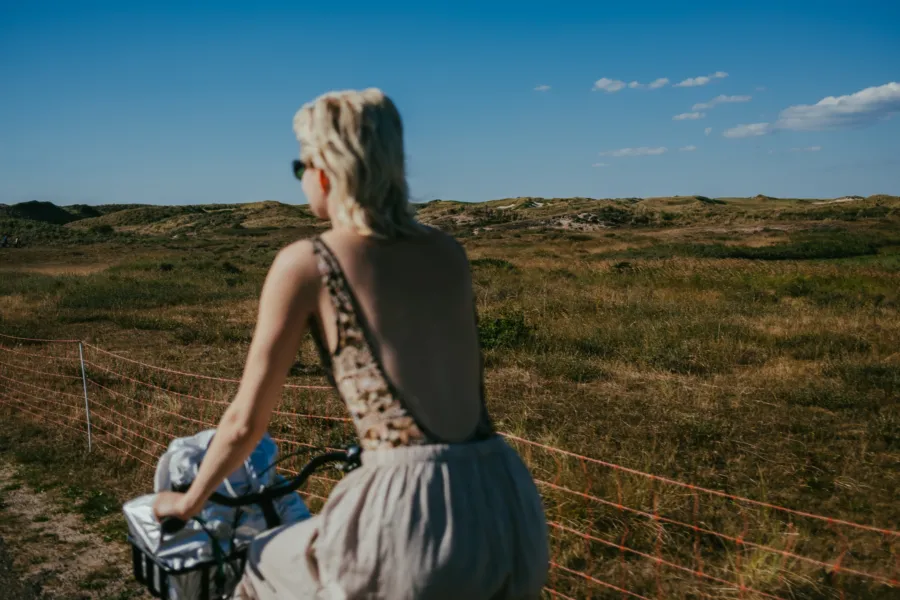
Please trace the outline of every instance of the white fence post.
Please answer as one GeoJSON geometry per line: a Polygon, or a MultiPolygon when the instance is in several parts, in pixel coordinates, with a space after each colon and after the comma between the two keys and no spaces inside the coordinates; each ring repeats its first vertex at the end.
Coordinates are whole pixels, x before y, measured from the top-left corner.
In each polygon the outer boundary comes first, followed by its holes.
{"type": "Polygon", "coordinates": [[[81,341],[79,341],[79,354],[84,394],[86,415],[87,427],[88,448],[90,453],[92,450],[92,442],[91,425],[88,395],[86,380],[86,374],[83,353],[83,345],[81,341]]]}

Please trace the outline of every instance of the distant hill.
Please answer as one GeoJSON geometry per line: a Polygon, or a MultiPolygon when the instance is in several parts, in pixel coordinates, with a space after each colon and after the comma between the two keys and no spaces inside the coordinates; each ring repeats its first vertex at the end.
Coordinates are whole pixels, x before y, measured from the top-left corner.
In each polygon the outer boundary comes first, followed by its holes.
{"type": "Polygon", "coordinates": [[[69,227],[76,229],[89,229],[101,226],[110,226],[115,230],[147,235],[196,235],[202,232],[245,230],[276,229],[308,225],[315,219],[307,206],[288,205],[273,201],[266,201],[243,204],[219,204],[201,205],[124,207],[114,211],[105,211],[103,206],[97,207],[104,214],[70,223],[69,227]]]}
{"type": "Polygon", "coordinates": [[[523,229],[566,230],[584,232],[613,228],[675,227],[759,222],[765,220],[812,221],[852,221],[871,218],[900,217],[900,197],[880,195],[863,198],[844,197],[841,201],[787,198],[776,198],[761,195],[749,198],[713,198],[696,195],[646,198],[593,199],[589,198],[509,198],[474,204],[445,200],[437,200],[417,205],[417,214],[420,220],[458,235],[480,235],[485,232],[523,229]]]}
{"type": "Polygon", "coordinates": [[[78,204],[61,207],[77,219],[76,220],[101,216],[103,213],[99,211],[97,207],[81,204],[78,204]]]}
{"type": "MultiPolygon", "coordinates": [[[[614,228],[643,228],[756,223],[762,220],[799,221],[850,221],[875,218],[900,218],[900,197],[879,195],[866,198],[847,196],[835,199],[795,199],[760,196],[748,198],[713,198],[691,195],[666,197],[601,199],[517,197],[479,203],[439,200],[413,204],[420,221],[459,236],[484,235],[490,232],[525,230],[588,232],[614,228]]],[[[168,206],[123,204],[57,206],[50,202],[33,201],[9,206],[0,205],[0,228],[2,232],[37,240],[86,242],[115,235],[182,237],[261,236],[281,229],[289,238],[292,230],[310,231],[326,225],[313,217],[308,205],[291,205],[270,201],[248,203],[168,206]]]]}
{"type": "Polygon", "coordinates": [[[6,216],[14,218],[31,220],[56,225],[63,225],[78,219],[79,217],[56,205],[51,202],[43,201],[30,201],[0,208],[0,216],[6,216]]]}

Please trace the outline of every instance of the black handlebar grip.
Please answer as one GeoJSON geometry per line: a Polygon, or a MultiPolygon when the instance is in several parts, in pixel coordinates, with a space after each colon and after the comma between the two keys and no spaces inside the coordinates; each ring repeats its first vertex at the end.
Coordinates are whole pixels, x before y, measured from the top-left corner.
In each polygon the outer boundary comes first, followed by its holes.
{"type": "Polygon", "coordinates": [[[180,519],[172,517],[162,518],[161,525],[161,529],[164,534],[175,534],[185,527],[186,522],[180,519]]]}

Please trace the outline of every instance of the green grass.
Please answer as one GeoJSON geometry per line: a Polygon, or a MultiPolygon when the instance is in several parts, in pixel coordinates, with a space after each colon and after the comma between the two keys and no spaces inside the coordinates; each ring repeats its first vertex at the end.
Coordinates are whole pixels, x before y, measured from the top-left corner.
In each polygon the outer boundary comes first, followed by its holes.
{"type": "Polygon", "coordinates": [[[60,278],[33,273],[13,272],[7,272],[3,274],[4,281],[2,286],[0,286],[0,295],[13,295],[20,294],[43,297],[54,294],[65,287],[66,282],[60,278]]]}
{"type": "Polygon", "coordinates": [[[682,257],[724,259],[740,259],[774,261],[779,260],[802,260],[851,258],[878,254],[880,247],[900,245],[900,237],[886,236],[881,239],[873,239],[869,233],[848,234],[843,232],[815,233],[794,236],[790,242],[761,247],[734,245],[726,245],[719,243],[664,243],[600,255],[604,258],[665,258],[682,257]]]}
{"type": "MultiPolygon", "coordinates": [[[[139,493],[146,493],[148,482],[134,474],[121,473],[117,461],[99,452],[89,454],[83,440],[60,435],[36,424],[22,423],[18,427],[0,432],[0,451],[16,460],[18,479],[37,493],[55,491],[59,493],[61,507],[81,516],[88,525],[110,539],[124,540],[127,530],[124,520],[120,518],[122,501],[139,493]]],[[[33,522],[49,522],[54,515],[38,515],[33,522]]]]}
{"type": "Polygon", "coordinates": [[[218,299],[217,295],[203,290],[200,285],[182,281],[143,280],[135,278],[111,275],[86,279],[74,279],[66,289],[59,302],[60,308],[75,309],[108,310],[113,309],[143,309],[167,307],[195,303],[202,298],[218,299]]]}

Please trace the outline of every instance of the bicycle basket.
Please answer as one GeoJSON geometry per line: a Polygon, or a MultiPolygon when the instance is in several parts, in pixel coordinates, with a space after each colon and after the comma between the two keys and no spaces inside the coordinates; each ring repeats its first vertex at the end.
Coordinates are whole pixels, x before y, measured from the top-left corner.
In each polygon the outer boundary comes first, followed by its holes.
{"type": "MultiPolygon", "coordinates": [[[[198,516],[176,533],[164,535],[152,511],[155,494],[144,495],[126,502],[123,510],[129,533],[135,578],[154,596],[168,600],[216,600],[230,597],[242,574],[248,547],[258,534],[279,525],[296,523],[310,517],[309,510],[299,495],[290,493],[267,502],[232,508],[208,501],[198,516]]],[[[215,431],[207,430],[192,436],[173,440],[159,462],[154,483],[155,491],[188,489],[215,431]]],[[[270,437],[266,434],[246,461],[219,486],[216,493],[231,498],[238,498],[284,483],[285,479],[267,467],[277,458],[277,449],[270,437]]]]}
{"type": "MultiPolygon", "coordinates": [[[[153,596],[166,600],[216,600],[230,597],[242,574],[249,546],[256,536],[270,527],[261,508],[257,504],[235,509],[209,503],[202,512],[204,518],[191,520],[179,532],[164,535],[152,512],[152,505],[156,495],[150,494],[133,499],[123,506],[129,530],[128,541],[131,546],[134,576],[153,596]]],[[[273,501],[274,509],[284,524],[298,521],[287,517],[292,511],[289,505],[301,501],[295,493],[273,501]]]]}
{"type": "Polygon", "coordinates": [[[220,564],[215,560],[199,562],[189,567],[175,568],[157,559],[153,554],[142,548],[129,536],[132,552],[133,571],[135,579],[146,587],[151,595],[162,600],[219,600],[231,597],[241,577],[246,561],[246,547],[235,551],[220,564]]]}

